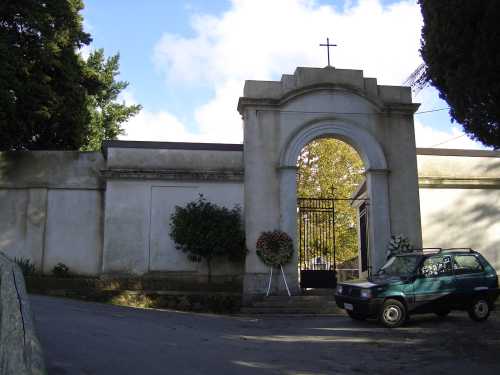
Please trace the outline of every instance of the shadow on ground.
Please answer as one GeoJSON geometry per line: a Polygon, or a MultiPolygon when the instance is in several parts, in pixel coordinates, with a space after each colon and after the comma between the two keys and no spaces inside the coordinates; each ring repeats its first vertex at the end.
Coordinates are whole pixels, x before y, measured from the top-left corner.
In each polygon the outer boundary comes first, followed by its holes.
{"type": "Polygon", "coordinates": [[[476,371],[486,374],[500,374],[500,315],[496,312],[486,323],[476,323],[470,320],[465,313],[455,313],[443,320],[432,315],[416,317],[403,328],[392,330],[381,327],[375,322],[354,322],[344,316],[324,317],[269,317],[263,318],[186,313],[170,311],[146,310],[38,296],[31,296],[40,338],[44,347],[49,374],[296,374],[469,374],[476,371]]]}

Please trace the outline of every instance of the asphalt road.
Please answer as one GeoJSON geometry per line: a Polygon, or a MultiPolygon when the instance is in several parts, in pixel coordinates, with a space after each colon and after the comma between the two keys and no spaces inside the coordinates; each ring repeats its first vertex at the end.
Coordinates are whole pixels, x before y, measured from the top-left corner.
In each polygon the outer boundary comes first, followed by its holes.
{"type": "Polygon", "coordinates": [[[235,317],[167,311],[137,309],[33,295],[31,299],[38,333],[43,346],[49,374],[174,374],[179,375],[212,374],[285,374],[289,375],[358,374],[467,374],[500,375],[500,314],[496,311],[486,323],[474,323],[464,312],[453,313],[443,321],[432,314],[413,318],[405,327],[391,330],[381,327],[375,322],[354,322],[345,316],[323,317],[235,317]]]}

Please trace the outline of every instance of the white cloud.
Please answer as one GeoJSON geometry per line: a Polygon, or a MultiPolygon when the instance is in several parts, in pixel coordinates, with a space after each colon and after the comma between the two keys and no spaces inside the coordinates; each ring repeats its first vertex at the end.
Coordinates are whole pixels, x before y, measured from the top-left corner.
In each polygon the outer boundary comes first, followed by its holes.
{"type": "Polygon", "coordinates": [[[319,6],[315,1],[297,0],[233,0],[231,9],[219,16],[194,16],[191,23],[196,36],[187,38],[167,33],[162,36],[155,49],[155,62],[165,71],[168,80],[183,81],[204,80],[216,85],[227,80],[238,79],[268,79],[279,74],[293,71],[296,66],[326,66],[326,51],[318,46],[329,35],[332,41],[340,45],[332,51],[333,66],[364,69],[366,74],[377,77],[384,83],[399,84],[418,66],[420,60],[418,52],[420,36],[421,18],[419,6],[413,1],[403,1],[389,7],[383,7],[378,0],[363,0],[340,11],[330,6],[319,6]]]}
{"type": "Polygon", "coordinates": [[[78,49],[78,53],[80,54],[83,59],[87,60],[90,55],[92,51],[92,47],[89,45],[83,45],[82,47],[78,49]]]}
{"type": "Polygon", "coordinates": [[[208,142],[219,142],[221,143],[242,142],[243,124],[241,117],[236,109],[237,98],[242,95],[242,85],[240,81],[236,80],[231,80],[225,82],[217,87],[214,99],[199,108],[195,112],[195,117],[199,127],[201,138],[208,142]]]}
{"type": "Polygon", "coordinates": [[[276,79],[283,73],[292,73],[297,66],[326,66],[326,51],[318,45],[329,35],[334,43],[340,45],[332,51],[332,65],[365,70],[365,75],[377,77],[381,83],[400,84],[420,62],[418,51],[420,36],[421,19],[419,6],[414,1],[406,1],[384,8],[378,0],[363,0],[353,5],[346,4],[343,10],[338,10],[331,6],[319,6],[315,1],[299,0],[233,0],[230,9],[219,17],[200,15],[192,17],[194,36],[189,38],[167,33],[163,35],[155,47],[154,60],[157,67],[163,71],[169,84],[208,85],[216,94],[209,102],[194,110],[201,139],[214,142],[242,142],[241,119],[236,110],[237,101],[242,92],[245,79],[276,79]]]}
{"type": "Polygon", "coordinates": [[[122,140],[149,141],[161,141],[194,142],[201,141],[200,137],[187,131],[185,126],[176,118],[168,112],[151,112],[143,110],[141,112],[126,123],[124,127],[126,134],[119,137],[122,140]]]}
{"type": "MultiPolygon", "coordinates": [[[[181,121],[171,114],[165,111],[155,112],[148,111],[143,109],[140,113],[125,123],[123,127],[125,131],[124,135],[119,136],[119,139],[124,140],[147,141],[165,141],[194,142],[201,141],[201,136],[189,132],[181,121]]],[[[131,90],[125,90],[120,94],[119,101],[124,101],[127,105],[138,104],[131,90]]]]}
{"type": "Polygon", "coordinates": [[[400,84],[420,62],[418,51],[421,25],[420,9],[414,1],[404,1],[388,7],[383,7],[378,0],[362,0],[352,4],[346,3],[341,11],[331,6],[321,6],[311,0],[233,0],[230,9],[218,17],[202,15],[193,15],[192,24],[194,36],[188,38],[166,32],[155,47],[154,60],[157,67],[164,72],[168,84],[208,85],[216,94],[211,100],[194,111],[201,139],[214,142],[242,142],[241,119],[236,110],[237,101],[242,92],[245,79],[277,79],[283,73],[292,73],[297,66],[326,66],[326,51],[318,46],[328,36],[339,46],[332,51],[332,64],[340,68],[364,69],[365,75],[377,77],[381,83],[400,84]]]}
{"type": "Polygon", "coordinates": [[[437,130],[425,125],[417,120],[415,122],[415,134],[417,147],[425,148],[426,147],[446,148],[459,149],[487,149],[483,145],[470,139],[459,127],[450,125],[450,131],[437,130]]]}
{"type": "MultiPolygon", "coordinates": [[[[217,17],[200,14],[192,16],[191,25],[194,33],[192,37],[188,37],[167,33],[162,36],[155,47],[154,58],[155,65],[164,75],[168,85],[189,85],[194,90],[200,86],[211,89],[215,94],[207,103],[193,109],[197,127],[195,133],[187,131],[185,126],[176,118],[167,112],[153,113],[144,111],[127,125],[128,136],[122,139],[183,140],[198,140],[212,142],[242,142],[242,121],[236,109],[238,98],[242,93],[245,78],[262,80],[279,79],[281,74],[293,72],[297,66],[326,66],[326,51],[318,46],[329,36],[330,41],[340,45],[332,50],[332,65],[339,68],[362,69],[367,77],[376,77],[380,84],[400,85],[421,62],[418,50],[420,46],[421,13],[418,4],[413,0],[404,1],[384,7],[379,0],[346,1],[341,9],[319,4],[312,0],[232,0],[230,9],[217,17]]],[[[420,148],[431,146],[462,134],[458,128],[451,128],[450,132],[437,131],[417,121],[416,126],[417,141],[420,148]]],[[[425,91],[418,99],[423,101],[423,110],[441,103],[434,92],[425,91]]],[[[465,136],[438,147],[454,147],[477,148],[477,144],[465,136]]]]}

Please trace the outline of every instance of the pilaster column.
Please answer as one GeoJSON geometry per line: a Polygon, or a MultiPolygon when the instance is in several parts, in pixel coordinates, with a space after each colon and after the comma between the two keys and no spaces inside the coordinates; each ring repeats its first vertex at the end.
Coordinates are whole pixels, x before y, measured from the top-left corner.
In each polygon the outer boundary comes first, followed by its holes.
{"type": "Polygon", "coordinates": [[[369,193],[370,204],[369,209],[369,242],[370,264],[374,273],[378,269],[385,263],[386,255],[386,249],[390,239],[391,234],[389,202],[388,176],[389,170],[385,169],[369,169],[366,171],[367,189],[369,193]]]}
{"type": "Polygon", "coordinates": [[[298,260],[299,256],[297,242],[297,207],[296,184],[296,180],[297,166],[285,166],[279,168],[280,186],[280,229],[288,234],[293,239],[294,245],[294,254],[292,259],[284,268],[289,286],[292,294],[298,294],[300,290],[298,276],[298,260]]]}

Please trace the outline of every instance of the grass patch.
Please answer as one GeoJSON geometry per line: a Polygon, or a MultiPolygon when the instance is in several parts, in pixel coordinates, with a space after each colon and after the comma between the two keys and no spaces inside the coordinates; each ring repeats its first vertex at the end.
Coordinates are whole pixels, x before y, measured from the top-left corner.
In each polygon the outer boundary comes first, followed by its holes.
{"type": "Polygon", "coordinates": [[[124,306],[147,308],[164,308],[184,311],[207,312],[227,314],[233,314],[239,312],[241,307],[241,292],[233,292],[234,286],[228,287],[229,291],[221,291],[217,289],[226,289],[219,286],[216,290],[185,289],[186,285],[179,290],[169,288],[176,285],[162,279],[148,279],[136,278],[103,280],[98,278],[59,278],[44,276],[26,277],[27,292],[38,294],[71,298],[81,300],[107,303],[124,306]],[[159,289],[150,289],[155,286],[159,289]]]}

